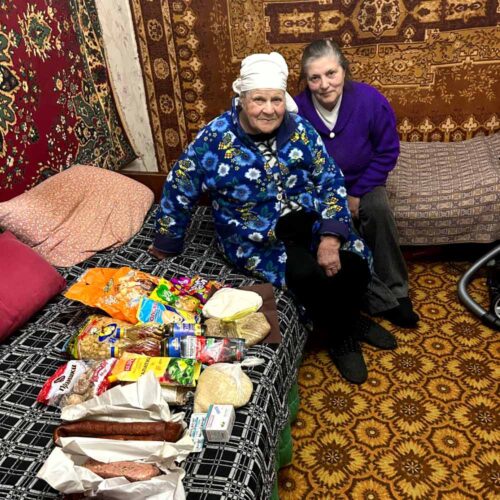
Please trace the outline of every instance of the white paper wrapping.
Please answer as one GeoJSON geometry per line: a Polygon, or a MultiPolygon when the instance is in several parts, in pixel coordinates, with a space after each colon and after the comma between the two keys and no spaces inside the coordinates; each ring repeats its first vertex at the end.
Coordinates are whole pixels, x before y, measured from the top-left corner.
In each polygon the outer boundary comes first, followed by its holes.
{"type": "Polygon", "coordinates": [[[89,470],[78,465],[86,461],[87,457],[66,453],[60,448],[55,448],[44,464],[37,476],[45,480],[55,489],[66,494],[85,492],[87,496],[121,500],[185,500],[185,493],[182,481],[185,474],[183,469],[174,467],[169,470],[160,464],[156,464],[161,468],[163,474],[146,481],[130,482],[124,478],[103,479],[89,470]]]}
{"type": "Polygon", "coordinates": [[[62,409],[61,419],[65,421],[73,421],[88,418],[99,420],[109,420],[127,422],[159,420],[170,421],[182,421],[184,417],[183,413],[171,415],[169,406],[162,397],[160,385],[152,372],[148,372],[136,382],[125,386],[118,386],[80,404],[67,406],[62,409]]]}
{"type": "MultiPolygon", "coordinates": [[[[83,437],[71,437],[59,438],[58,443],[62,448],[55,448],[36,476],[46,481],[55,489],[66,494],[84,492],[86,495],[112,499],[162,499],[183,500],[185,496],[182,480],[185,472],[174,463],[183,461],[194,448],[194,444],[186,428],[183,437],[175,443],[155,441],[129,441],[83,437]],[[137,460],[156,464],[164,473],[150,480],[131,483],[124,478],[103,479],[85,468],[79,467],[89,458],[107,463],[116,461],[137,460]]],[[[168,404],[162,399],[160,385],[152,372],[148,372],[135,383],[116,387],[79,405],[66,406],[62,411],[62,420],[69,421],[84,419],[107,420],[126,422],[145,422],[163,420],[182,422],[184,414],[171,415],[168,404]]]]}

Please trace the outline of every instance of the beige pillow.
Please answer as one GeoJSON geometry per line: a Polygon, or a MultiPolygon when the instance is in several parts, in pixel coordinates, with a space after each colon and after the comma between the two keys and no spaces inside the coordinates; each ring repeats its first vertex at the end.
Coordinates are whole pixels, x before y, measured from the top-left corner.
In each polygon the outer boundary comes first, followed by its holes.
{"type": "Polygon", "coordinates": [[[53,265],[67,267],[74,265],[90,257],[98,251],[123,244],[141,228],[144,218],[153,202],[153,193],[147,187],[119,173],[95,167],[83,165],[76,165],[53,176],[26,192],[10,200],[0,203],[0,227],[9,230],[53,265]]]}

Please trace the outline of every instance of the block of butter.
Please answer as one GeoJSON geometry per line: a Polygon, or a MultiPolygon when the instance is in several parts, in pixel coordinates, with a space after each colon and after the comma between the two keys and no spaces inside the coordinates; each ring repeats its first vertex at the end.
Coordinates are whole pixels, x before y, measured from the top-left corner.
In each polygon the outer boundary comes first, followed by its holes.
{"type": "Polygon", "coordinates": [[[234,423],[235,419],[235,413],[233,405],[221,405],[213,404],[209,406],[203,429],[204,436],[207,441],[216,442],[225,442],[229,441],[234,423]]]}

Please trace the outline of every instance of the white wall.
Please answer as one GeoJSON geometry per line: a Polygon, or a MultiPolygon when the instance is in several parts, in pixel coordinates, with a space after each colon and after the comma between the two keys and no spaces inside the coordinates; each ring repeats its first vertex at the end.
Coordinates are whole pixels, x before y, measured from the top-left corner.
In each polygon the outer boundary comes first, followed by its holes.
{"type": "Polygon", "coordinates": [[[157,172],[158,168],[149,118],[146,105],[146,96],[135,36],[132,17],[128,0],[96,0],[97,8],[105,45],[109,72],[121,116],[135,150],[140,157],[123,170],[135,170],[157,172]]]}

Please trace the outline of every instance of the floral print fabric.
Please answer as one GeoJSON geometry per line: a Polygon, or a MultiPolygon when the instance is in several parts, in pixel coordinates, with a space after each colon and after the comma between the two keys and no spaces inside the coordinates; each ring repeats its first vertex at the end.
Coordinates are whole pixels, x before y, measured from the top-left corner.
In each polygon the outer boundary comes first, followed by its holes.
{"type": "Polygon", "coordinates": [[[326,151],[321,138],[308,122],[294,114],[287,114],[277,134],[277,162],[269,162],[239,125],[237,108],[234,103],[232,110],[217,117],[202,130],[173,167],[165,182],[154,247],[167,252],[180,252],[193,209],[201,193],[207,192],[211,201],[218,239],[227,258],[239,268],[244,269],[280,287],[285,286],[285,272],[286,254],[284,246],[275,236],[275,228],[280,215],[280,195],[301,206],[303,210],[318,214],[319,218],[313,229],[316,235],[333,233],[343,240],[343,249],[357,253],[366,259],[371,260],[370,252],[364,243],[353,231],[342,174],[326,151]],[[280,179],[285,190],[279,194],[276,179],[280,179]]]}

